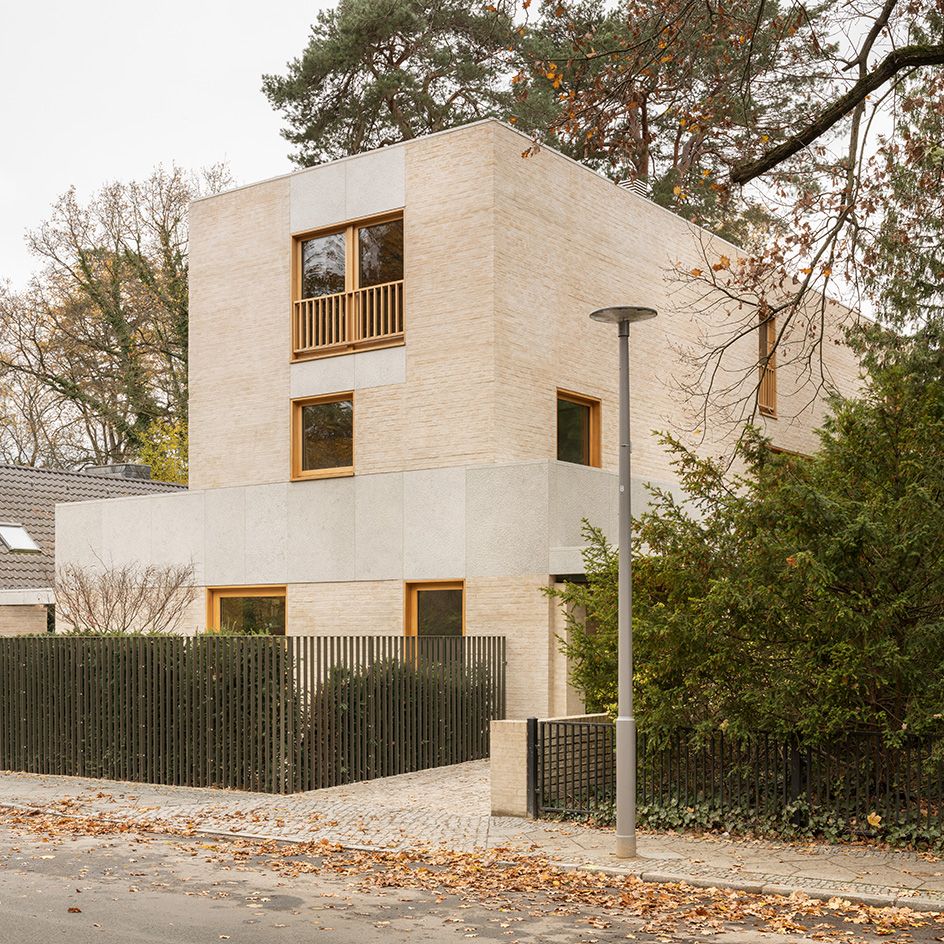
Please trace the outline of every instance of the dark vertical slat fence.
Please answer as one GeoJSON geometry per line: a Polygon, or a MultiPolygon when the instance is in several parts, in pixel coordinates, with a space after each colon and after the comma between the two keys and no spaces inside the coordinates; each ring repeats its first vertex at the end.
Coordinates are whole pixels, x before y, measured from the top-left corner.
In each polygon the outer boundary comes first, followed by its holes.
{"type": "MultiPolygon", "coordinates": [[[[855,734],[826,747],[811,749],[761,733],[741,740],[721,733],[699,738],[682,731],[666,741],[655,742],[640,733],[637,744],[637,802],[641,808],[704,807],[722,816],[773,817],[794,810],[798,821],[808,814],[829,813],[848,821],[864,822],[869,813],[877,813],[886,824],[924,828],[944,826],[944,764],[931,742],[915,740],[898,749],[887,746],[879,735],[855,734]]],[[[533,726],[531,750],[535,759],[534,808],[540,814],[594,815],[611,810],[615,792],[615,729],[611,723],[571,721],[541,721],[533,726]]]]}
{"type": "Polygon", "coordinates": [[[298,792],[488,757],[490,721],[505,717],[505,646],[503,637],[206,637],[0,638],[0,769],[194,786],[215,786],[276,793],[298,792]]]}

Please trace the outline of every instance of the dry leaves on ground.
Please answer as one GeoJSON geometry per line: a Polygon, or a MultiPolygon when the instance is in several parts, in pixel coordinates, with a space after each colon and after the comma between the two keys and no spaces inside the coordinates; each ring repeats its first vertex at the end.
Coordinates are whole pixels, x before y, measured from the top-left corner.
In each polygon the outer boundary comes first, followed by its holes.
{"type": "MultiPolygon", "coordinates": [[[[449,895],[516,913],[530,900],[552,906],[552,914],[575,915],[592,908],[590,927],[602,928],[612,920],[634,919],[642,924],[641,931],[667,937],[678,932],[712,933],[735,926],[788,934],[801,934],[811,940],[852,944],[877,936],[904,942],[911,930],[934,925],[944,928],[944,915],[923,913],[904,908],[883,908],[853,903],[838,897],[825,902],[797,893],[790,896],[761,895],[726,889],[702,889],[682,883],[646,883],[636,878],[561,868],[544,857],[514,853],[500,849],[470,853],[423,850],[406,852],[352,851],[326,841],[299,844],[267,840],[227,839],[183,846],[192,855],[202,854],[224,865],[269,867],[288,880],[319,873],[349,878],[366,887],[423,889],[439,896],[449,895]]],[[[0,826],[32,832],[51,842],[82,836],[128,836],[142,842],[148,833],[185,837],[194,835],[196,825],[141,818],[134,821],[109,821],[68,812],[68,804],[58,813],[0,808],[0,826]]]]}

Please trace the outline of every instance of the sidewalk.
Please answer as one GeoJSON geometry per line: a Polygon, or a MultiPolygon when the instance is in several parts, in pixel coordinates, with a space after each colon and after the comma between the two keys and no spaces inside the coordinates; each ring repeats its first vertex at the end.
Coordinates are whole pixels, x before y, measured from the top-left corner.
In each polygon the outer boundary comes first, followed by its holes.
{"type": "Polygon", "coordinates": [[[915,853],[877,850],[854,846],[808,845],[649,833],[639,835],[639,858],[621,861],[612,856],[613,832],[574,824],[489,816],[488,762],[471,763],[286,797],[218,790],[148,785],[0,772],[0,807],[34,809],[181,832],[298,841],[326,840],[355,848],[394,849],[447,848],[458,852],[500,847],[512,853],[541,853],[563,865],[610,870],[650,881],[683,881],[694,885],[728,887],[768,894],[788,894],[796,890],[818,898],[842,897],[871,904],[944,911],[944,863],[915,853]]]}

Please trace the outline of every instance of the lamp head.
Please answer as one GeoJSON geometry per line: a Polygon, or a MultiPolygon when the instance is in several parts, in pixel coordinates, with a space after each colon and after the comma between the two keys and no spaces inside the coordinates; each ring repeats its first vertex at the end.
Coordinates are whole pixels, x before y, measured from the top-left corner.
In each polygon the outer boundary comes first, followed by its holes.
{"type": "Polygon", "coordinates": [[[590,313],[590,318],[601,323],[620,324],[625,322],[630,323],[651,319],[657,316],[657,312],[654,308],[641,306],[614,306],[597,309],[590,313]]]}

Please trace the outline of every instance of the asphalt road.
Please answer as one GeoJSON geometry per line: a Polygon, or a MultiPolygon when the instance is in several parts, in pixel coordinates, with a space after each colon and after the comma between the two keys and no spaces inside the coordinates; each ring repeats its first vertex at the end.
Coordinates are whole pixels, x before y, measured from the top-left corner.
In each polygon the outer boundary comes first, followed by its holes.
{"type": "MultiPolygon", "coordinates": [[[[263,866],[243,865],[227,868],[204,853],[200,842],[81,837],[45,842],[36,837],[0,828],[0,944],[220,944],[296,944],[318,942],[370,944],[408,938],[410,942],[454,942],[476,937],[485,941],[566,942],[626,940],[626,928],[607,936],[590,928],[585,917],[528,914],[536,909],[532,901],[522,901],[523,914],[513,914],[409,889],[363,891],[351,880],[323,875],[305,875],[286,881],[263,866]]],[[[655,940],[647,934],[637,940],[655,940]]]]}
{"type": "MultiPolygon", "coordinates": [[[[32,831],[0,825],[0,944],[219,944],[222,940],[236,944],[348,944],[454,942],[476,939],[524,944],[607,944],[618,941],[653,941],[786,944],[811,939],[805,934],[780,935],[744,926],[716,934],[655,935],[642,931],[640,922],[579,907],[570,915],[554,914],[554,904],[533,893],[519,895],[502,908],[415,889],[364,887],[357,879],[322,872],[286,878],[256,860],[242,861],[211,850],[219,845],[193,840],[115,836],[44,836],[32,831]]],[[[936,941],[941,928],[912,931],[913,937],[885,937],[893,941],[936,941]]]]}

